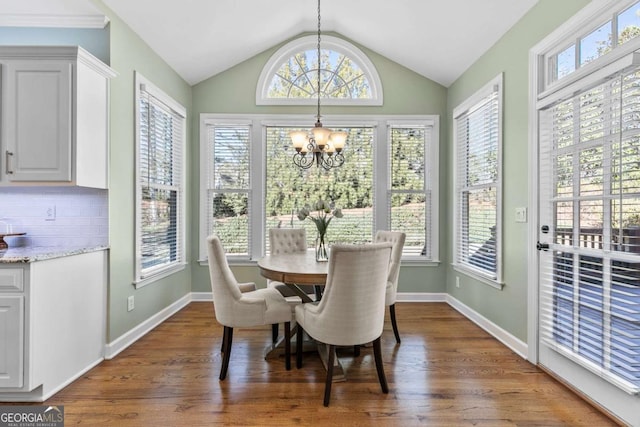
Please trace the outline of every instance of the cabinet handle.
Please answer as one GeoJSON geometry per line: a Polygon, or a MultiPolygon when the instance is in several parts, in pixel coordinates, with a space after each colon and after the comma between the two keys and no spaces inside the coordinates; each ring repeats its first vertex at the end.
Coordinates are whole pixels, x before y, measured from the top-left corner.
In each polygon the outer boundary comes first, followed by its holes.
{"type": "Polygon", "coordinates": [[[13,157],[13,153],[7,150],[5,154],[5,160],[6,174],[13,174],[13,172],[10,167],[10,159],[12,155],[13,157]]]}

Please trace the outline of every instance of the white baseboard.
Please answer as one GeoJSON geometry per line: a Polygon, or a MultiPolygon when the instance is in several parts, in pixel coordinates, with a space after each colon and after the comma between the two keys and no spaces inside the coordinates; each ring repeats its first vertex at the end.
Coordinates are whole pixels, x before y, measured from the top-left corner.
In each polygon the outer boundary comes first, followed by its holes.
{"type": "Polygon", "coordinates": [[[396,302],[446,302],[447,293],[397,293],[396,302]]]}
{"type": "Polygon", "coordinates": [[[446,301],[449,305],[490,334],[524,359],[527,359],[528,351],[528,345],[502,328],[450,295],[447,294],[446,301]]]}
{"type": "Polygon", "coordinates": [[[192,292],[191,295],[191,300],[194,301],[206,301],[211,302],[213,301],[213,297],[211,292],[192,292]]]}
{"type": "Polygon", "coordinates": [[[188,294],[183,297],[164,309],[152,316],[124,334],[114,341],[105,345],[105,359],[110,360],[125,349],[159,325],[174,314],[178,312],[192,301],[192,294],[188,294]]]}

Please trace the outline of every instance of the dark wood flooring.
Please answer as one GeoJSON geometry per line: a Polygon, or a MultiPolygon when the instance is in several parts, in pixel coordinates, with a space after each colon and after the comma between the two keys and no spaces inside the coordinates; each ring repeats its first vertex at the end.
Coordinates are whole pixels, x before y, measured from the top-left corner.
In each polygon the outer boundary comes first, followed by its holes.
{"type": "Polygon", "coordinates": [[[445,303],[397,303],[396,308],[402,343],[397,346],[387,317],[382,345],[384,365],[391,392],[381,394],[371,348],[364,348],[357,359],[348,351],[338,354],[347,371],[347,381],[333,384],[331,404],[327,409],[322,405],[325,371],[318,356],[312,353],[305,355],[303,369],[286,371],[283,358],[265,360],[263,354],[271,339],[271,328],[236,329],[227,380],[220,382],[218,378],[221,362],[222,327],[215,321],[212,303],[192,303],[110,361],[105,361],[44,403],[65,406],[65,425],[108,426],[276,426],[293,425],[308,426],[329,425],[352,426],[607,426],[616,424],[542,371],[514,353],[445,303]]]}

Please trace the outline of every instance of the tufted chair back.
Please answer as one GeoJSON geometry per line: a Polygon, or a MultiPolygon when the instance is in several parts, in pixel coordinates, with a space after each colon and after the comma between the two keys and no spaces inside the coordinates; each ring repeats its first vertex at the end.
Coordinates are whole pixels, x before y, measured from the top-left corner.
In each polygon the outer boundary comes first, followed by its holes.
{"type": "Polygon", "coordinates": [[[395,303],[397,291],[400,263],[401,258],[406,236],[404,232],[397,232],[382,230],[376,232],[374,242],[389,242],[393,244],[389,268],[388,282],[386,290],[386,305],[388,306],[395,303]]]}
{"type": "Polygon", "coordinates": [[[277,255],[306,252],[307,248],[306,235],[306,230],[303,228],[269,228],[270,252],[273,255],[277,255]]]}

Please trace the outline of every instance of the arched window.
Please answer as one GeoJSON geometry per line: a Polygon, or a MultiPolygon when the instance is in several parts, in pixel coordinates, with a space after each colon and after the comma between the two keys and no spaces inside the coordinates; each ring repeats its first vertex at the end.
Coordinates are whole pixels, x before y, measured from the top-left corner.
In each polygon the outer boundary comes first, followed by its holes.
{"type": "MultiPolygon", "coordinates": [[[[323,35],[321,43],[320,93],[323,105],[382,105],[383,101],[381,83],[374,65],[360,49],[341,39],[323,35]]],[[[273,54],[263,69],[258,82],[256,93],[256,105],[311,105],[317,103],[318,74],[317,36],[305,36],[288,43],[273,54]]]]}

